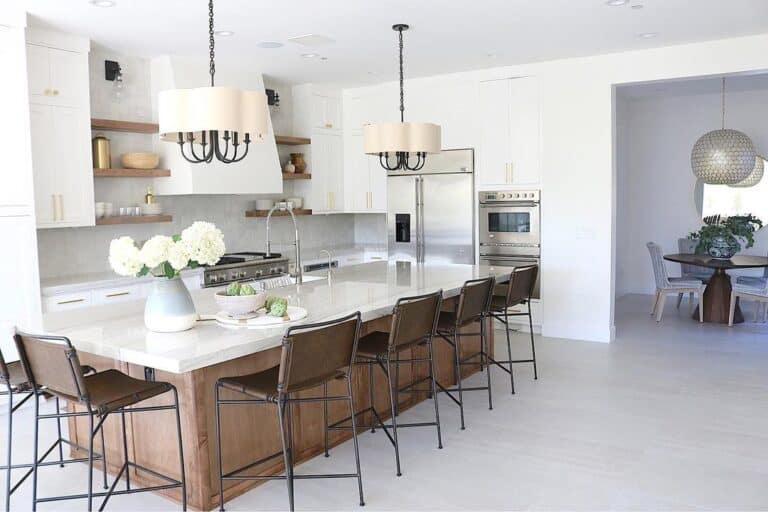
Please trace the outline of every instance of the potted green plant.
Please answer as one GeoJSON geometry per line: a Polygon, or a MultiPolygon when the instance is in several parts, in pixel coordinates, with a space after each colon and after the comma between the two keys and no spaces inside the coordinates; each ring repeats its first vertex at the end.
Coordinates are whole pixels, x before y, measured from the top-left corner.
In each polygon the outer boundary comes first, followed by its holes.
{"type": "Polygon", "coordinates": [[[712,258],[729,259],[742,249],[742,242],[746,243],[746,249],[754,246],[754,232],[763,227],[763,222],[751,214],[727,217],[718,216],[710,216],[703,219],[704,225],[697,231],[689,234],[689,239],[699,241],[695,252],[709,254],[712,258]]]}

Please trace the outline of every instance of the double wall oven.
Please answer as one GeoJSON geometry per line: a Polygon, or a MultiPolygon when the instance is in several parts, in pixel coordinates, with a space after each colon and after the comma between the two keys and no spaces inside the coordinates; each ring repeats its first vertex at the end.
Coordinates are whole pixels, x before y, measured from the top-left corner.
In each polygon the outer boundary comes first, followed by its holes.
{"type": "MultiPolygon", "coordinates": [[[[486,265],[514,267],[540,263],[540,194],[539,190],[513,191],[483,191],[479,193],[479,248],[480,264],[486,265]]],[[[533,298],[540,299],[540,284],[537,277],[533,298]]]]}

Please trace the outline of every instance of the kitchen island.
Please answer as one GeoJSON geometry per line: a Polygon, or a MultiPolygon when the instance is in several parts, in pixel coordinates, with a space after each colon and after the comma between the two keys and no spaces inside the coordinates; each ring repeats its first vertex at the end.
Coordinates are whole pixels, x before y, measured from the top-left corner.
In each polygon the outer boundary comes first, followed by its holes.
{"type": "MultiPolygon", "coordinates": [[[[192,329],[183,333],[164,334],[147,332],[143,323],[143,300],[45,315],[45,332],[68,336],[79,352],[82,362],[103,370],[113,367],[134,377],[167,381],[178,387],[187,475],[187,490],[190,507],[205,511],[218,506],[218,485],[215,441],[214,384],[221,377],[257,372],[278,365],[281,339],[286,327],[263,329],[228,328],[211,321],[201,321],[192,329]]],[[[510,270],[470,265],[420,265],[403,262],[377,262],[337,269],[328,277],[298,285],[271,290],[271,294],[287,297],[290,304],[308,309],[307,323],[322,321],[360,310],[363,322],[362,335],[375,330],[389,330],[391,310],[398,298],[444,290],[444,309],[453,309],[462,284],[467,280],[487,276],[506,277],[510,270]]],[[[223,460],[226,471],[278,451],[281,446],[274,409],[266,406],[223,408],[222,415],[223,460]]],[[[171,413],[131,416],[128,427],[129,459],[172,477],[178,476],[175,424],[171,413]]],[[[294,407],[296,462],[301,462],[323,452],[322,405],[311,403],[294,407]]],[[[118,416],[105,422],[108,467],[114,474],[122,464],[122,436],[118,416]]],[[[454,383],[451,346],[435,340],[436,378],[446,387],[454,383]]],[[[356,368],[353,377],[356,411],[369,407],[367,365],[356,368]]],[[[216,313],[215,288],[192,291],[198,313],[204,317],[216,313]]],[[[389,411],[386,381],[382,372],[374,370],[374,399],[378,411],[389,411]]],[[[410,364],[401,366],[399,387],[403,387],[427,375],[426,365],[410,364]]],[[[80,445],[88,437],[85,419],[70,419],[70,438],[80,445]]],[[[241,494],[260,482],[226,482],[225,499],[241,494]]],[[[427,398],[426,393],[409,393],[399,396],[401,411],[427,398]]],[[[282,459],[276,458],[255,469],[261,474],[282,472],[282,459]]],[[[330,424],[347,416],[344,404],[329,404],[330,424]]],[[[474,353],[480,348],[476,336],[463,339],[464,356],[474,353]]],[[[147,485],[159,483],[151,474],[133,472],[131,479],[147,485]]],[[[351,437],[350,431],[331,431],[330,444],[337,444],[351,437]]],[[[301,392],[302,397],[317,395],[322,388],[301,392]]],[[[165,492],[172,499],[179,500],[178,489],[165,492]]],[[[334,386],[346,386],[343,382],[329,384],[329,393],[335,392],[334,386]]],[[[151,405],[162,405],[167,398],[154,398],[151,405]]],[[[363,424],[371,420],[367,415],[361,417],[363,424]]],[[[222,393],[224,400],[237,395],[222,393]]],[[[468,332],[477,332],[477,327],[469,326],[468,332]]],[[[466,367],[468,374],[477,368],[466,367]]]]}

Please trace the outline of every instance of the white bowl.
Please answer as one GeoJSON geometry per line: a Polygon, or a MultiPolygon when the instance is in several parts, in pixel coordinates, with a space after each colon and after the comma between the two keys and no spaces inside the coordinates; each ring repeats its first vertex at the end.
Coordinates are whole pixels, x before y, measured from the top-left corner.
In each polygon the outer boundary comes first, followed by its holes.
{"type": "Polygon", "coordinates": [[[264,292],[258,292],[254,295],[227,296],[225,290],[216,292],[215,297],[217,303],[221,310],[231,316],[242,316],[254,312],[264,306],[267,294],[264,292]]]}
{"type": "Polygon", "coordinates": [[[274,201],[270,199],[257,199],[255,203],[256,205],[256,210],[270,210],[274,205],[274,201]]]}

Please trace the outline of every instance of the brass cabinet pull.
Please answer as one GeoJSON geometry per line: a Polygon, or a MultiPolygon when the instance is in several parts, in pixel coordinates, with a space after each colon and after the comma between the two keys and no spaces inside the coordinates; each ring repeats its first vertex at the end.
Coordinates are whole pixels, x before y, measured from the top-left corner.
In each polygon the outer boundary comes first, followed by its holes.
{"type": "Polygon", "coordinates": [[[58,96],[59,94],[59,90],[55,89],[54,88],[52,92],[54,96],[58,96]]]}
{"type": "Polygon", "coordinates": [[[60,221],[64,221],[64,213],[63,200],[63,196],[64,195],[60,194],[58,195],[59,201],[59,219],[60,221]]]}
{"type": "Polygon", "coordinates": [[[52,211],[53,221],[57,221],[57,211],[56,196],[55,194],[51,194],[52,202],[52,211]]]}
{"type": "Polygon", "coordinates": [[[77,299],[73,299],[64,301],[57,302],[57,305],[64,305],[68,304],[81,303],[85,301],[85,299],[81,298],[77,299]]]}
{"type": "Polygon", "coordinates": [[[107,298],[111,298],[116,297],[130,295],[131,292],[127,291],[122,291],[124,292],[119,292],[108,294],[106,296],[107,298]]]}

